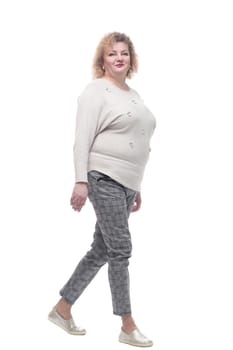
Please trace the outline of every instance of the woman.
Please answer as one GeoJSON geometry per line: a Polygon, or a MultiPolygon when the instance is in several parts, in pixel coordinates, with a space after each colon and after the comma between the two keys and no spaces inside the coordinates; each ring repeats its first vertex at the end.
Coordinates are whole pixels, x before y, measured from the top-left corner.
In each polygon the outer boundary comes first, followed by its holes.
{"type": "Polygon", "coordinates": [[[97,217],[93,242],[90,250],[79,263],[73,274],[60,292],[61,298],[49,315],[49,320],[61,327],[69,333],[77,335],[85,334],[85,330],[77,327],[71,315],[71,307],[104,264],[108,262],[108,273],[114,314],[120,316],[122,320],[122,327],[118,341],[132,345],[144,347],[153,345],[152,341],[145,337],[138,329],[132,316],[129,289],[129,281],[128,266],[132,248],[130,232],[128,226],[128,219],[130,212],[139,210],[141,203],[140,188],[145,166],[149,157],[150,147],[149,143],[155,127],[155,118],[143,103],[138,93],[127,85],[126,78],[131,78],[132,74],[137,71],[138,62],[134,47],[129,37],[122,33],[114,32],[104,36],[97,48],[93,66],[94,79],[85,89],[78,100],[75,143],[74,148],[75,184],[71,199],[71,205],[74,210],[80,212],[88,197],[92,203],[97,217]]]}

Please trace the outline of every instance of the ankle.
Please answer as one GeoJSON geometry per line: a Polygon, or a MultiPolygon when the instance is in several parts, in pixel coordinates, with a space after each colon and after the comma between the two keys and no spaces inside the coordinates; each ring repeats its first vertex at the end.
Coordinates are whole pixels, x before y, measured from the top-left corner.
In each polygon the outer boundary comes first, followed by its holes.
{"type": "Polygon", "coordinates": [[[125,333],[129,334],[134,331],[134,330],[138,328],[137,327],[133,318],[131,315],[125,315],[127,316],[122,316],[122,329],[125,333]]]}
{"type": "Polygon", "coordinates": [[[56,304],[55,308],[58,314],[66,320],[69,320],[71,317],[71,309],[72,305],[66,302],[64,298],[61,298],[57,304],[56,304]]]}
{"type": "Polygon", "coordinates": [[[129,335],[130,334],[136,329],[138,328],[136,326],[132,326],[128,327],[122,326],[122,331],[127,334],[129,335]]]}

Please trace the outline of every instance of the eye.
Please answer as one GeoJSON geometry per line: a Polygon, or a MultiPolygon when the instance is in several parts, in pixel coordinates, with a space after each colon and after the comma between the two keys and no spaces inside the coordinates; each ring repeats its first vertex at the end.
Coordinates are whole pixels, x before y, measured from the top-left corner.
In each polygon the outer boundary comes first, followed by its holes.
{"type": "Polygon", "coordinates": [[[128,52],[124,52],[123,55],[128,56],[129,56],[129,53],[128,52]]]}
{"type": "Polygon", "coordinates": [[[115,55],[113,54],[115,53],[109,53],[108,56],[110,56],[110,57],[115,55]]]}

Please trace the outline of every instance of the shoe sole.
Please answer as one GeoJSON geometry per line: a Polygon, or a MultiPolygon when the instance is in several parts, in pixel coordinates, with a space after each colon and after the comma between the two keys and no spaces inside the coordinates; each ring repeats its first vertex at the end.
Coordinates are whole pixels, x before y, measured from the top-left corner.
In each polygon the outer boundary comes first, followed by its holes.
{"type": "Polygon", "coordinates": [[[72,332],[68,330],[60,324],[58,323],[53,319],[49,317],[48,316],[48,320],[54,324],[68,333],[68,334],[73,335],[78,335],[76,336],[81,335],[85,335],[86,333],[86,331],[81,331],[77,333],[78,332],[72,332]]]}
{"type": "Polygon", "coordinates": [[[119,338],[119,342],[124,343],[128,345],[134,346],[137,347],[152,347],[153,345],[153,343],[147,344],[143,344],[135,343],[128,341],[120,340],[119,338]]]}

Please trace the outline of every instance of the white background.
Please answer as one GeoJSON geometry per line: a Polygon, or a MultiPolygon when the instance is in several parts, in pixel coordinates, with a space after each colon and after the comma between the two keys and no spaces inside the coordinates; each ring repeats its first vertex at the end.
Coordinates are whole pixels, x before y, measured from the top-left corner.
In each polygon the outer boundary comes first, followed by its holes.
{"type": "Polygon", "coordinates": [[[0,340],[2,349],[122,349],[128,347],[117,342],[121,321],[112,314],[110,294],[105,266],[72,310],[75,321],[85,326],[88,332],[85,337],[71,337],[47,321],[47,314],[58,299],[58,292],[90,245],[95,217],[89,202],[80,214],[72,212],[69,203],[74,178],[72,150],[77,96],[91,79],[91,62],[97,44],[105,33],[116,30],[127,33],[133,41],[138,53],[140,66],[139,73],[129,82],[141,95],[156,117],[157,126],[152,143],[151,157],[145,175],[142,194],[143,204],[141,211],[130,218],[134,249],[130,267],[133,311],[139,328],[155,341],[155,348],[162,350],[183,350],[232,349],[233,304],[232,269],[232,232],[233,186],[232,153],[233,83],[232,18],[231,1],[184,0],[132,1],[24,0],[18,1],[4,0],[0,4],[1,66],[0,146],[1,256],[1,332],[0,340]]]}

